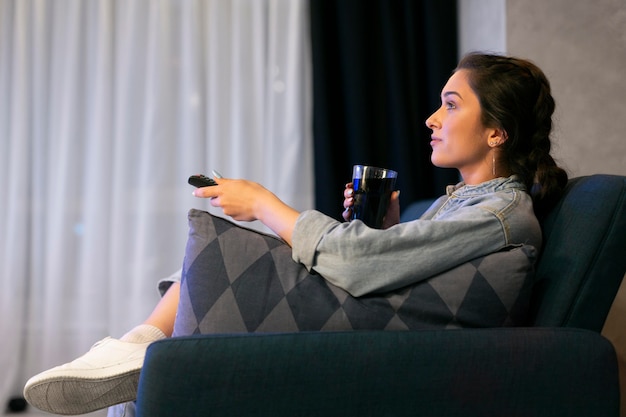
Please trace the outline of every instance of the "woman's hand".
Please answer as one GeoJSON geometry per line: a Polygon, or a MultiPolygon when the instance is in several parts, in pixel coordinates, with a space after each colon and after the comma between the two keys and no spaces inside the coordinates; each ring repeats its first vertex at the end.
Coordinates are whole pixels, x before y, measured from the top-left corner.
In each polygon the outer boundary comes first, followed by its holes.
{"type": "Polygon", "coordinates": [[[343,211],[342,216],[345,221],[350,221],[353,212],[352,207],[354,204],[354,196],[353,183],[352,182],[345,184],[344,197],[344,201],[343,206],[345,210],[343,211]]]}
{"type": "Polygon", "coordinates": [[[275,195],[261,185],[251,181],[235,179],[215,178],[217,185],[213,186],[198,188],[193,192],[194,197],[211,198],[210,204],[215,207],[220,207],[225,214],[238,221],[250,221],[259,220],[272,230],[290,245],[293,229],[299,214],[296,210],[288,206],[275,195]]]}
{"type": "Polygon", "coordinates": [[[259,184],[250,181],[229,179],[220,179],[216,178],[217,186],[202,187],[195,190],[193,194],[197,197],[207,198],[211,198],[210,204],[215,207],[220,207],[225,214],[238,221],[253,221],[259,219],[259,211],[261,206],[276,197],[266,189],[259,184]]]}
{"type": "MultiPolygon", "coordinates": [[[[385,217],[384,217],[382,229],[386,229],[400,222],[400,206],[399,199],[400,191],[394,191],[391,193],[390,202],[385,217]]],[[[352,208],[354,204],[354,194],[353,183],[346,183],[344,191],[344,201],[343,206],[345,210],[343,211],[342,216],[345,221],[350,221],[353,213],[352,208]]]]}

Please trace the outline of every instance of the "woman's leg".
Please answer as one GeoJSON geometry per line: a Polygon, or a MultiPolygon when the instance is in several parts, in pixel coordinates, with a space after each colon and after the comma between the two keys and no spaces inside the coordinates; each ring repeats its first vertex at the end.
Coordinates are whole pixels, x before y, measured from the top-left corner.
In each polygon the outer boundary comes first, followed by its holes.
{"type": "Polygon", "coordinates": [[[171,337],[173,330],[179,300],[180,288],[180,282],[174,282],[163,296],[160,301],[155,307],[143,324],[147,325],[151,325],[158,328],[164,333],[166,337],[171,337]]]}
{"type": "Polygon", "coordinates": [[[29,403],[42,410],[55,414],[84,414],[113,405],[135,400],[140,372],[148,345],[157,340],[171,336],[177,311],[180,286],[179,282],[174,282],[165,293],[146,320],[118,339],[108,337],[96,343],[86,354],[71,362],[43,372],[31,378],[25,385],[24,394],[29,403]]]}

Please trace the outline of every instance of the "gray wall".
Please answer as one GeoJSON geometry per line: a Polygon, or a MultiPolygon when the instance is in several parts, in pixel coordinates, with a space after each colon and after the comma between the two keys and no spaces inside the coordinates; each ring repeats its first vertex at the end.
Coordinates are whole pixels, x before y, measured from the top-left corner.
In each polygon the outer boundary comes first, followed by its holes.
{"type": "Polygon", "coordinates": [[[551,82],[557,106],[555,117],[554,154],[560,164],[573,176],[601,173],[626,174],[626,0],[458,0],[460,15],[460,48],[462,53],[472,50],[492,50],[531,59],[545,71],[551,82]]]}

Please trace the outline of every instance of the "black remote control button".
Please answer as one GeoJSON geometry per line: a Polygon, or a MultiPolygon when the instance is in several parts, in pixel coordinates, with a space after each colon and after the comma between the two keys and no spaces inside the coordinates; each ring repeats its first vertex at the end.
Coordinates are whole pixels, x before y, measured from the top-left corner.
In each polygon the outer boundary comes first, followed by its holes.
{"type": "Polygon", "coordinates": [[[204,175],[198,174],[200,175],[193,175],[189,177],[188,182],[189,184],[194,186],[198,188],[209,186],[214,186],[218,184],[211,178],[204,175]]]}

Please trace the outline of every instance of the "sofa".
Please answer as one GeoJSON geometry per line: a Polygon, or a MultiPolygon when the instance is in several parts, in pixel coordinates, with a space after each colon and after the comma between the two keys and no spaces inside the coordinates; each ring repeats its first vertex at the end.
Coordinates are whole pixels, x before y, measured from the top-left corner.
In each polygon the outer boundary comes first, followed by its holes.
{"type": "MultiPolygon", "coordinates": [[[[206,416],[510,416],[620,416],[620,393],[617,358],[614,346],[600,332],[626,271],[626,177],[614,175],[593,175],[570,179],[564,196],[543,222],[544,246],[537,262],[535,280],[531,295],[531,319],[526,327],[401,331],[309,332],[270,334],[230,334],[171,338],[153,343],[148,349],[138,386],[137,415],[145,417],[206,416]]],[[[405,210],[403,220],[419,215],[424,207],[422,201],[405,210]]]]}

